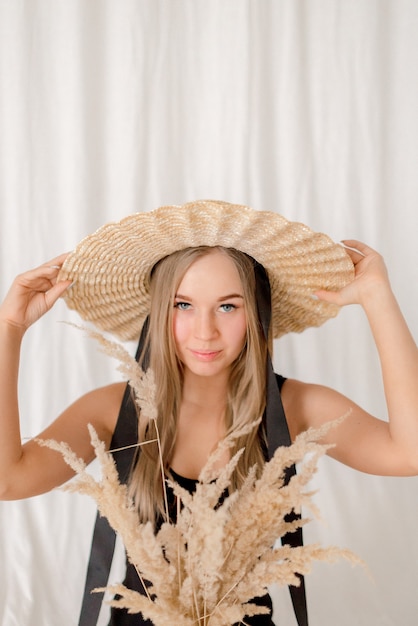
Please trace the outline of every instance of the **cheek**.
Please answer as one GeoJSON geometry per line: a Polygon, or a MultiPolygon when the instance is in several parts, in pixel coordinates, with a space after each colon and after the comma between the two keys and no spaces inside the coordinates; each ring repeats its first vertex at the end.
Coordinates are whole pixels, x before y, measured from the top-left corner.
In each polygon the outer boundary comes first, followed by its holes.
{"type": "Polygon", "coordinates": [[[234,323],[231,327],[229,331],[232,339],[235,344],[241,349],[245,344],[247,337],[247,322],[246,317],[247,316],[243,315],[236,319],[234,323]]]}
{"type": "Polygon", "coordinates": [[[188,326],[186,316],[179,316],[175,314],[173,316],[173,335],[175,343],[177,346],[183,342],[187,338],[188,334],[188,326]]]}

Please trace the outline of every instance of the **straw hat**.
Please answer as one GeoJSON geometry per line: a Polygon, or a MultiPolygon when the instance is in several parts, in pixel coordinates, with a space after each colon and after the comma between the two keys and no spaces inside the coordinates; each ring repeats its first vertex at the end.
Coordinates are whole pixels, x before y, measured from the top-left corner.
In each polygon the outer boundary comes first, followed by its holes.
{"type": "Polygon", "coordinates": [[[149,311],[149,279],[151,270],[157,261],[177,250],[203,245],[231,247],[241,250],[254,258],[265,267],[270,280],[272,296],[272,328],[274,338],[291,331],[300,332],[311,326],[318,326],[338,313],[339,307],[312,298],[312,294],[319,289],[338,290],[354,278],[353,263],[341,245],[336,244],[326,235],[314,232],[303,224],[291,222],[274,212],[257,211],[245,206],[216,201],[198,201],[179,206],[164,206],[153,211],[133,214],[117,222],[108,223],[84,239],[67,258],[60,273],[59,279],[70,279],[74,283],[64,296],[68,306],[100,329],[111,333],[123,340],[137,339],[145,318],[149,311]]]}

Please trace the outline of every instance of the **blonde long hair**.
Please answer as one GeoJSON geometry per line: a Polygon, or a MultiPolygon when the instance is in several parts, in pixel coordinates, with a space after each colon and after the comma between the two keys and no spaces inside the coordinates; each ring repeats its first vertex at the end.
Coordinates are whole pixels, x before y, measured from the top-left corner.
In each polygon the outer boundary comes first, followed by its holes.
{"type": "MultiPolygon", "coordinates": [[[[263,334],[257,310],[254,260],[241,252],[230,248],[201,246],[178,251],[160,261],[153,270],[150,282],[151,302],[148,334],[146,344],[149,354],[149,364],[153,371],[157,385],[156,404],[158,415],[157,424],[160,441],[164,471],[169,470],[176,439],[176,428],[182,393],[182,366],[177,356],[172,329],[172,324],[175,296],[179,285],[186,271],[195,260],[216,250],[226,255],[234,262],[242,282],[247,318],[247,335],[243,352],[232,366],[229,381],[225,424],[227,434],[236,428],[261,416],[265,407],[266,383],[266,361],[268,346],[263,334]]],[[[138,509],[140,520],[156,522],[160,515],[165,515],[163,485],[161,475],[159,451],[156,442],[140,446],[140,454],[132,471],[129,483],[130,494],[138,509]]],[[[239,488],[250,467],[256,464],[260,467],[265,462],[258,432],[254,429],[249,435],[238,439],[232,453],[244,447],[244,452],[234,473],[231,489],[239,488]]],[[[155,440],[157,434],[154,423],[143,423],[139,414],[139,442],[155,440]]]]}

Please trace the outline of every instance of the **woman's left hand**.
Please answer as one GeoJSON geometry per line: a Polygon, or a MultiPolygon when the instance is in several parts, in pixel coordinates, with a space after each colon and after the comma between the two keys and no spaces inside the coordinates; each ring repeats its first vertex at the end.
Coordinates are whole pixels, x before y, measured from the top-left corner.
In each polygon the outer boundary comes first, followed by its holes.
{"type": "Polygon", "coordinates": [[[386,289],[390,288],[387,270],[382,256],[376,251],[365,244],[356,240],[343,240],[343,244],[354,265],[355,273],[354,280],[337,292],[321,290],[314,293],[320,299],[340,306],[344,306],[350,304],[359,304],[364,305],[368,298],[372,297],[376,290],[386,289]]]}

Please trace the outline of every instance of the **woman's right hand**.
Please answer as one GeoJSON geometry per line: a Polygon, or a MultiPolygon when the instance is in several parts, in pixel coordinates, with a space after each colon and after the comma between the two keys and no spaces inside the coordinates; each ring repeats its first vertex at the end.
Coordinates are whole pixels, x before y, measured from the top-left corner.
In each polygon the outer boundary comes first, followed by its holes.
{"type": "Polygon", "coordinates": [[[22,334],[34,323],[47,312],[70,285],[70,281],[57,281],[57,276],[68,253],[65,253],[36,268],[18,275],[13,282],[0,308],[0,322],[8,324],[21,330],[22,334]]]}

